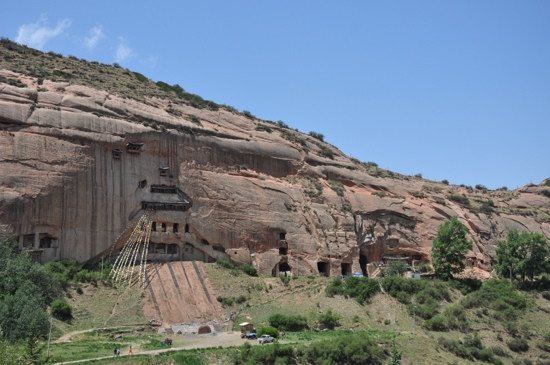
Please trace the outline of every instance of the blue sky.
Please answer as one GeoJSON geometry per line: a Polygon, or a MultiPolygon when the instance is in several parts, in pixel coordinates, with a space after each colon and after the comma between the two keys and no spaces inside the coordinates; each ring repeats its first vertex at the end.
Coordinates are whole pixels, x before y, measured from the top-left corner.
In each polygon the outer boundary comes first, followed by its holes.
{"type": "Polygon", "coordinates": [[[316,131],[348,155],[400,173],[470,185],[482,184],[492,189],[505,186],[511,189],[550,178],[550,1],[493,1],[430,1],[174,1],[139,2],[73,1],[11,1],[3,4],[0,16],[0,35],[32,47],[110,64],[115,62],[154,80],[176,84],[207,99],[251,112],[261,118],[276,121],[281,120],[302,132],[316,131]]]}

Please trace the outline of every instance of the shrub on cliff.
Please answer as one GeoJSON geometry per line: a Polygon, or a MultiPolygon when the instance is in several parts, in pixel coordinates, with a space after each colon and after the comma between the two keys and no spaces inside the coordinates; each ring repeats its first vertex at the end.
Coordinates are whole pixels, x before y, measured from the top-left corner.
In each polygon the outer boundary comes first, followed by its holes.
{"type": "Polygon", "coordinates": [[[324,136],[323,134],[312,131],[308,133],[310,134],[309,135],[321,141],[324,141],[324,136]]]}

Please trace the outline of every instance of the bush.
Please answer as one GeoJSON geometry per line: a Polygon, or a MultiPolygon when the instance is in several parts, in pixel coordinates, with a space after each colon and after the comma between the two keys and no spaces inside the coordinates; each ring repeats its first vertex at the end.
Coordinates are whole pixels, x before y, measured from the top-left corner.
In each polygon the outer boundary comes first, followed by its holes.
{"type": "Polygon", "coordinates": [[[545,342],[539,342],[537,345],[537,347],[546,352],[550,352],[550,344],[545,342]]]}
{"type": "Polygon", "coordinates": [[[72,309],[65,299],[57,299],[52,302],[51,307],[51,311],[52,315],[56,318],[64,321],[68,320],[72,318],[72,309]]]}
{"type": "Polygon", "coordinates": [[[465,313],[464,308],[460,305],[455,305],[445,308],[444,315],[446,319],[447,323],[449,329],[455,329],[460,331],[465,332],[470,328],[468,320],[465,313]]]}
{"type": "Polygon", "coordinates": [[[339,315],[331,313],[333,311],[329,309],[328,311],[324,313],[319,315],[318,320],[321,326],[322,326],[329,329],[333,329],[338,326],[340,325],[339,321],[341,317],[339,315]]]}
{"type": "Polygon", "coordinates": [[[286,345],[274,344],[270,346],[252,346],[248,342],[241,346],[238,352],[234,353],[233,358],[233,364],[238,365],[273,364],[291,364],[295,363],[296,352],[294,347],[291,345],[286,345]]]}
{"type": "Polygon", "coordinates": [[[529,346],[526,340],[521,338],[512,338],[507,344],[510,350],[514,351],[515,352],[524,352],[528,351],[529,347],[529,346]]]}
{"type": "Polygon", "coordinates": [[[330,185],[331,189],[335,191],[337,194],[337,195],[341,197],[344,196],[345,189],[343,184],[341,183],[343,182],[332,180],[328,180],[328,184],[330,185]]]}
{"type": "Polygon", "coordinates": [[[382,364],[382,360],[384,360],[385,354],[373,338],[360,334],[355,335],[349,335],[336,338],[312,343],[304,352],[304,361],[298,363],[317,364],[346,364],[350,365],[369,364],[382,364]]]}
{"type": "Polygon", "coordinates": [[[257,124],[255,130],[260,131],[264,131],[270,133],[272,132],[272,128],[264,124],[257,124]]]}
{"type": "Polygon", "coordinates": [[[448,326],[445,317],[440,314],[437,314],[430,319],[424,322],[424,326],[428,329],[434,331],[448,331],[448,326]]]}
{"type": "Polygon", "coordinates": [[[132,72],[136,78],[139,82],[147,82],[148,80],[145,76],[138,72],[132,72]]]}
{"type": "Polygon", "coordinates": [[[365,278],[349,277],[345,282],[344,294],[356,299],[360,304],[367,302],[380,290],[378,283],[374,279],[365,278]]]}
{"type": "Polygon", "coordinates": [[[289,316],[277,313],[269,317],[268,321],[271,326],[283,331],[299,331],[304,330],[308,328],[307,320],[304,316],[298,315],[289,315],[289,316]]]}
{"type": "Polygon", "coordinates": [[[421,273],[425,273],[430,272],[433,270],[430,264],[426,262],[422,262],[416,265],[415,264],[415,269],[419,271],[421,273]]]}
{"type": "Polygon", "coordinates": [[[232,303],[234,302],[233,298],[225,298],[227,297],[218,296],[216,299],[221,303],[224,308],[227,307],[229,307],[234,304],[232,303]]]}
{"type": "Polygon", "coordinates": [[[258,272],[256,268],[248,264],[245,264],[240,267],[244,273],[245,273],[250,276],[258,276],[258,272]]]}
{"type": "Polygon", "coordinates": [[[457,340],[444,338],[445,337],[440,337],[438,340],[438,344],[444,348],[448,351],[460,357],[469,359],[470,355],[469,351],[465,348],[461,342],[457,340]]]}
{"type": "Polygon", "coordinates": [[[480,210],[481,212],[487,214],[491,214],[494,210],[495,205],[493,201],[490,199],[481,203],[480,210]]]}
{"type": "Polygon", "coordinates": [[[344,282],[339,278],[333,278],[328,284],[326,288],[325,292],[328,297],[332,297],[335,295],[344,295],[345,291],[344,282]]]}
{"type": "Polygon", "coordinates": [[[256,118],[251,112],[247,110],[243,110],[242,113],[244,116],[250,119],[254,119],[256,118]]]}
{"type": "Polygon", "coordinates": [[[324,136],[323,134],[312,131],[308,134],[312,137],[317,139],[321,141],[324,141],[324,136]]]}
{"type": "Polygon", "coordinates": [[[258,337],[264,335],[269,335],[273,337],[274,338],[278,338],[279,336],[279,331],[275,328],[270,326],[266,326],[264,327],[260,327],[257,332],[258,337]]]}
{"type": "Polygon", "coordinates": [[[217,259],[216,264],[224,268],[229,269],[235,269],[236,267],[236,265],[229,261],[223,260],[218,260],[217,259]]]}
{"type": "Polygon", "coordinates": [[[453,288],[457,289],[464,295],[466,295],[472,292],[477,290],[481,287],[482,283],[480,280],[473,279],[469,278],[452,278],[454,279],[449,282],[453,288]]]}
{"type": "Polygon", "coordinates": [[[322,146],[319,151],[319,155],[323,157],[329,158],[330,159],[334,159],[334,155],[333,151],[323,146],[322,146]]]}
{"type": "Polygon", "coordinates": [[[526,306],[526,298],[511,287],[508,281],[504,280],[490,280],[485,282],[479,290],[468,295],[468,296],[461,300],[461,304],[464,308],[487,307],[498,311],[495,315],[496,318],[500,320],[511,320],[516,318],[526,306]]]}
{"type": "Polygon", "coordinates": [[[501,347],[497,346],[492,346],[491,349],[495,356],[496,355],[502,357],[509,357],[510,355],[506,350],[501,347]]]}
{"type": "Polygon", "coordinates": [[[471,360],[476,359],[481,361],[499,364],[503,363],[499,359],[495,359],[493,353],[490,349],[484,348],[477,334],[473,337],[467,336],[464,340],[464,342],[452,339],[448,339],[441,337],[438,340],[438,344],[443,347],[448,351],[460,357],[471,360]]]}
{"type": "Polygon", "coordinates": [[[281,345],[276,343],[271,346],[252,346],[248,343],[240,347],[238,352],[233,355],[233,363],[241,365],[264,364],[347,364],[351,365],[368,364],[378,365],[382,363],[387,356],[383,348],[380,347],[372,337],[366,336],[363,332],[315,342],[303,349],[294,345],[281,345]]]}
{"type": "Polygon", "coordinates": [[[248,264],[243,264],[239,266],[229,261],[223,260],[217,260],[216,263],[220,266],[224,268],[232,270],[236,272],[241,271],[245,273],[250,276],[258,276],[258,274],[257,269],[252,266],[248,264]]]}
{"type": "Polygon", "coordinates": [[[462,205],[467,207],[470,206],[470,202],[468,198],[464,195],[452,194],[448,196],[448,199],[456,202],[462,205]]]}
{"type": "Polygon", "coordinates": [[[202,125],[200,118],[193,114],[188,114],[190,115],[187,115],[185,119],[186,119],[191,122],[197,125],[202,125]]]}

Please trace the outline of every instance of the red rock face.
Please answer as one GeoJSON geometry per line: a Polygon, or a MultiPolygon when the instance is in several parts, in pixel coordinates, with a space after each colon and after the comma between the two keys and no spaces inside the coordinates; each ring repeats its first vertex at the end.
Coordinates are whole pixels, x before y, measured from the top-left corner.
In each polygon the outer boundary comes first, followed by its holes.
{"type": "Polygon", "coordinates": [[[34,248],[42,261],[67,258],[85,261],[95,256],[107,256],[111,245],[143,211],[144,203],[159,203],[165,208],[151,212],[157,227],[151,238],[154,258],[210,261],[223,259],[255,265],[262,274],[305,274],[321,272],[332,276],[371,271],[377,263],[404,258],[411,262],[429,261],[432,241],[440,224],[455,214],[468,228],[474,247],[468,256],[473,265],[489,272],[497,243],[513,228],[540,232],[550,238],[550,198],[542,194],[544,186],[530,186],[514,191],[481,191],[446,185],[392,173],[351,160],[334,147],[292,130],[236,114],[228,110],[210,111],[159,99],[138,102],[87,87],[45,80],[39,92],[36,80],[1,70],[2,75],[24,79],[28,87],[22,88],[0,83],[0,228],[15,234],[21,247],[34,248]],[[176,188],[191,200],[192,206],[178,211],[182,198],[177,192],[159,192],[158,187],[176,188]],[[143,144],[139,152],[127,148],[130,142],[143,144]],[[200,119],[200,126],[187,120],[190,114],[200,119]],[[323,149],[333,151],[333,159],[324,156],[323,149]],[[490,199],[494,206],[481,205],[490,199]],[[269,126],[269,132],[257,125],[269,126]]]}

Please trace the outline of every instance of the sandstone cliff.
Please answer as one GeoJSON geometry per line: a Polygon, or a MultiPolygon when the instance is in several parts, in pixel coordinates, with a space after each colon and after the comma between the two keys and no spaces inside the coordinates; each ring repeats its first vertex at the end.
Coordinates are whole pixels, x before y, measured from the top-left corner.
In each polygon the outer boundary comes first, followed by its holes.
{"type": "Polygon", "coordinates": [[[97,78],[84,79],[90,63],[35,51],[3,41],[1,45],[0,76],[0,228],[17,236],[22,247],[34,248],[38,259],[45,261],[69,257],[83,262],[105,251],[145,209],[152,207],[156,228],[152,235],[151,258],[207,261],[221,258],[254,265],[264,274],[284,272],[299,274],[322,272],[331,275],[373,271],[375,262],[399,258],[412,262],[429,261],[432,241],[440,224],[455,214],[467,226],[474,246],[469,255],[472,264],[489,272],[497,243],[512,228],[540,232],[550,238],[550,201],[548,184],[533,185],[512,191],[492,191],[449,185],[393,173],[348,157],[336,148],[284,125],[256,119],[227,107],[195,101],[124,70],[106,65],[96,65],[97,78]]]}

